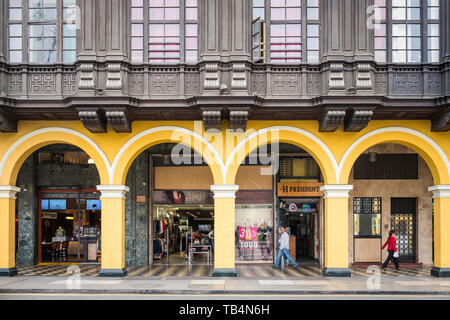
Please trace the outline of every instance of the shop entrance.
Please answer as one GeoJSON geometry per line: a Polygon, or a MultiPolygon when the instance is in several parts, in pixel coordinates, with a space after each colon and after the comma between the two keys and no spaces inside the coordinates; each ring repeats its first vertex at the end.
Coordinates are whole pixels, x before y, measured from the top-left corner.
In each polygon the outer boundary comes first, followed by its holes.
{"type": "Polygon", "coordinates": [[[318,207],[320,198],[289,199],[283,198],[281,201],[280,220],[282,225],[286,226],[287,231],[290,236],[290,254],[297,262],[312,262],[318,259],[319,253],[319,234],[318,230],[319,222],[319,212],[318,207]]]}
{"type": "Polygon", "coordinates": [[[40,189],[38,201],[38,259],[40,263],[52,262],[56,263],[63,262],[92,263],[97,263],[101,261],[101,239],[100,235],[101,227],[101,202],[99,198],[100,195],[96,189],[80,188],[73,188],[71,189],[40,189]]]}
{"type": "MultiPolygon", "coordinates": [[[[161,205],[155,205],[153,216],[153,265],[209,265],[213,264],[214,212],[214,208],[209,206],[161,205]]],[[[175,193],[175,199],[178,195],[184,198],[184,192],[180,191],[175,193]]]]}

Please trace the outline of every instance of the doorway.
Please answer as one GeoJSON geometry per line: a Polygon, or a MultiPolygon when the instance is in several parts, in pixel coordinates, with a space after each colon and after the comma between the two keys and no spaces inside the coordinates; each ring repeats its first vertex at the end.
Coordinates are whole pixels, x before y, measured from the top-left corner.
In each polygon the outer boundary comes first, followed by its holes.
{"type": "Polygon", "coordinates": [[[101,262],[101,206],[100,195],[96,189],[82,188],[69,188],[65,189],[40,189],[38,192],[38,263],[97,263],[101,262]]]}
{"type": "Polygon", "coordinates": [[[290,254],[297,262],[304,263],[319,261],[319,232],[318,228],[319,224],[319,202],[320,198],[303,198],[295,199],[283,198],[281,201],[280,220],[282,225],[286,226],[286,230],[290,236],[290,254]]]}
{"type": "Polygon", "coordinates": [[[417,205],[417,198],[391,198],[391,228],[396,231],[397,239],[397,249],[399,253],[399,262],[409,262],[413,263],[416,262],[416,227],[417,205]]]}
{"type": "Polygon", "coordinates": [[[153,220],[153,265],[211,265],[213,260],[214,244],[214,208],[209,206],[168,205],[154,205],[153,220]]]}

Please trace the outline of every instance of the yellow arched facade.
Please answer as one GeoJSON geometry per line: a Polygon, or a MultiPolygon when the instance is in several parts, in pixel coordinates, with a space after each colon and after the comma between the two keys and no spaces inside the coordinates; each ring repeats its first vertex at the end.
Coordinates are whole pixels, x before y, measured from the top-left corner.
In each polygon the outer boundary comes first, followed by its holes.
{"type": "MultiPolygon", "coordinates": [[[[347,252],[347,228],[341,220],[347,221],[348,209],[342,190],[346,190],[350,172],[355,161],[365,150],[374,145],[389,142],[403,144],[418,152],[425,160],[432,171],[435,186],[450,185],[450,132],[440,133],[430,133],[430,123],[422,121],[371,121],[368,127],[357,133],[345,133],[342,128],[332,133],[318,132],[318,121],[249,121],[245,133],[228,132],[226,120],[220,133],[205,133],[201,122],[185,121],[163,122],[137,121],[133,123],[133,132],[117,134],[110,129],[104,134],[94,134],[85,129],[79,121],[60,122],[19,122],[18,133],[1,133],[0,156],[0,207],[2,211],[0,218],[0,269],[14,268],[14,225],[15,203],[14,199],[16,178],[22,164],[28,156],[38,149],[48,144],[65,143],[74,145],[84,150],[95,161],[103,188],[102,195],[103,207],[109,211],[102,222],[102,242],[111,242],[111,246],[105,245],[102,254],[102,270],[124,269],[124,237],[116,237],[124,231],[124,200],[113,186],[123,186],[130,165],[141,152],[154,145],[162,143],[182,143],[201,154],[211,169],[215,186],[216,228],[226,228],[227,232],[219,232],[215,241],[218,249],[214,267],[221,270],[234,268],[234,228],[234,199],[230,192],[236,180],[236,175],[240,165],[248,154],[259,147],[274,142],[289,143],[300,147],[309,152],[319,164],[326,184],[325,215],[325,269],[344,269],[348,267],[347,252]],[[114,193],[104,186],[112,186],[114,193]]],[[[447,192],[435,199],[435,268],[450,268],[450,202],[447,192]]]]}

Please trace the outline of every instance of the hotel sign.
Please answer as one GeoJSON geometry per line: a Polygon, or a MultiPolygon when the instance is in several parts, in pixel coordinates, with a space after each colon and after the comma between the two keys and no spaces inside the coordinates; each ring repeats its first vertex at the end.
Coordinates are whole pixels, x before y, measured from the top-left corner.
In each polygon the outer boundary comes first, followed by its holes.
{"type": "Polygon", "coordinates": [[[323,183],[314,183],[292,182],[279,182],[278,185],[277,195],[280,197],[323,197],[323,192],[320,191],[320,189],[323,185],[323,183]]]}

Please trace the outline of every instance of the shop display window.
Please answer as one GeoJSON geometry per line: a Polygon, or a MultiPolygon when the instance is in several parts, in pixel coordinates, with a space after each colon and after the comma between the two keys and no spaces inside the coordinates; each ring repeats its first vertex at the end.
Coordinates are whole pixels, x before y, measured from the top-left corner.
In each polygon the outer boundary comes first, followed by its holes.
{"type": "Polygon", "coordinates": [[[236,213],[235,217],[236,225],[235,247],[236,261],[238,263],[273,262],[273,213],[271,205],[243,205],[236,207],[236,213]]]}

